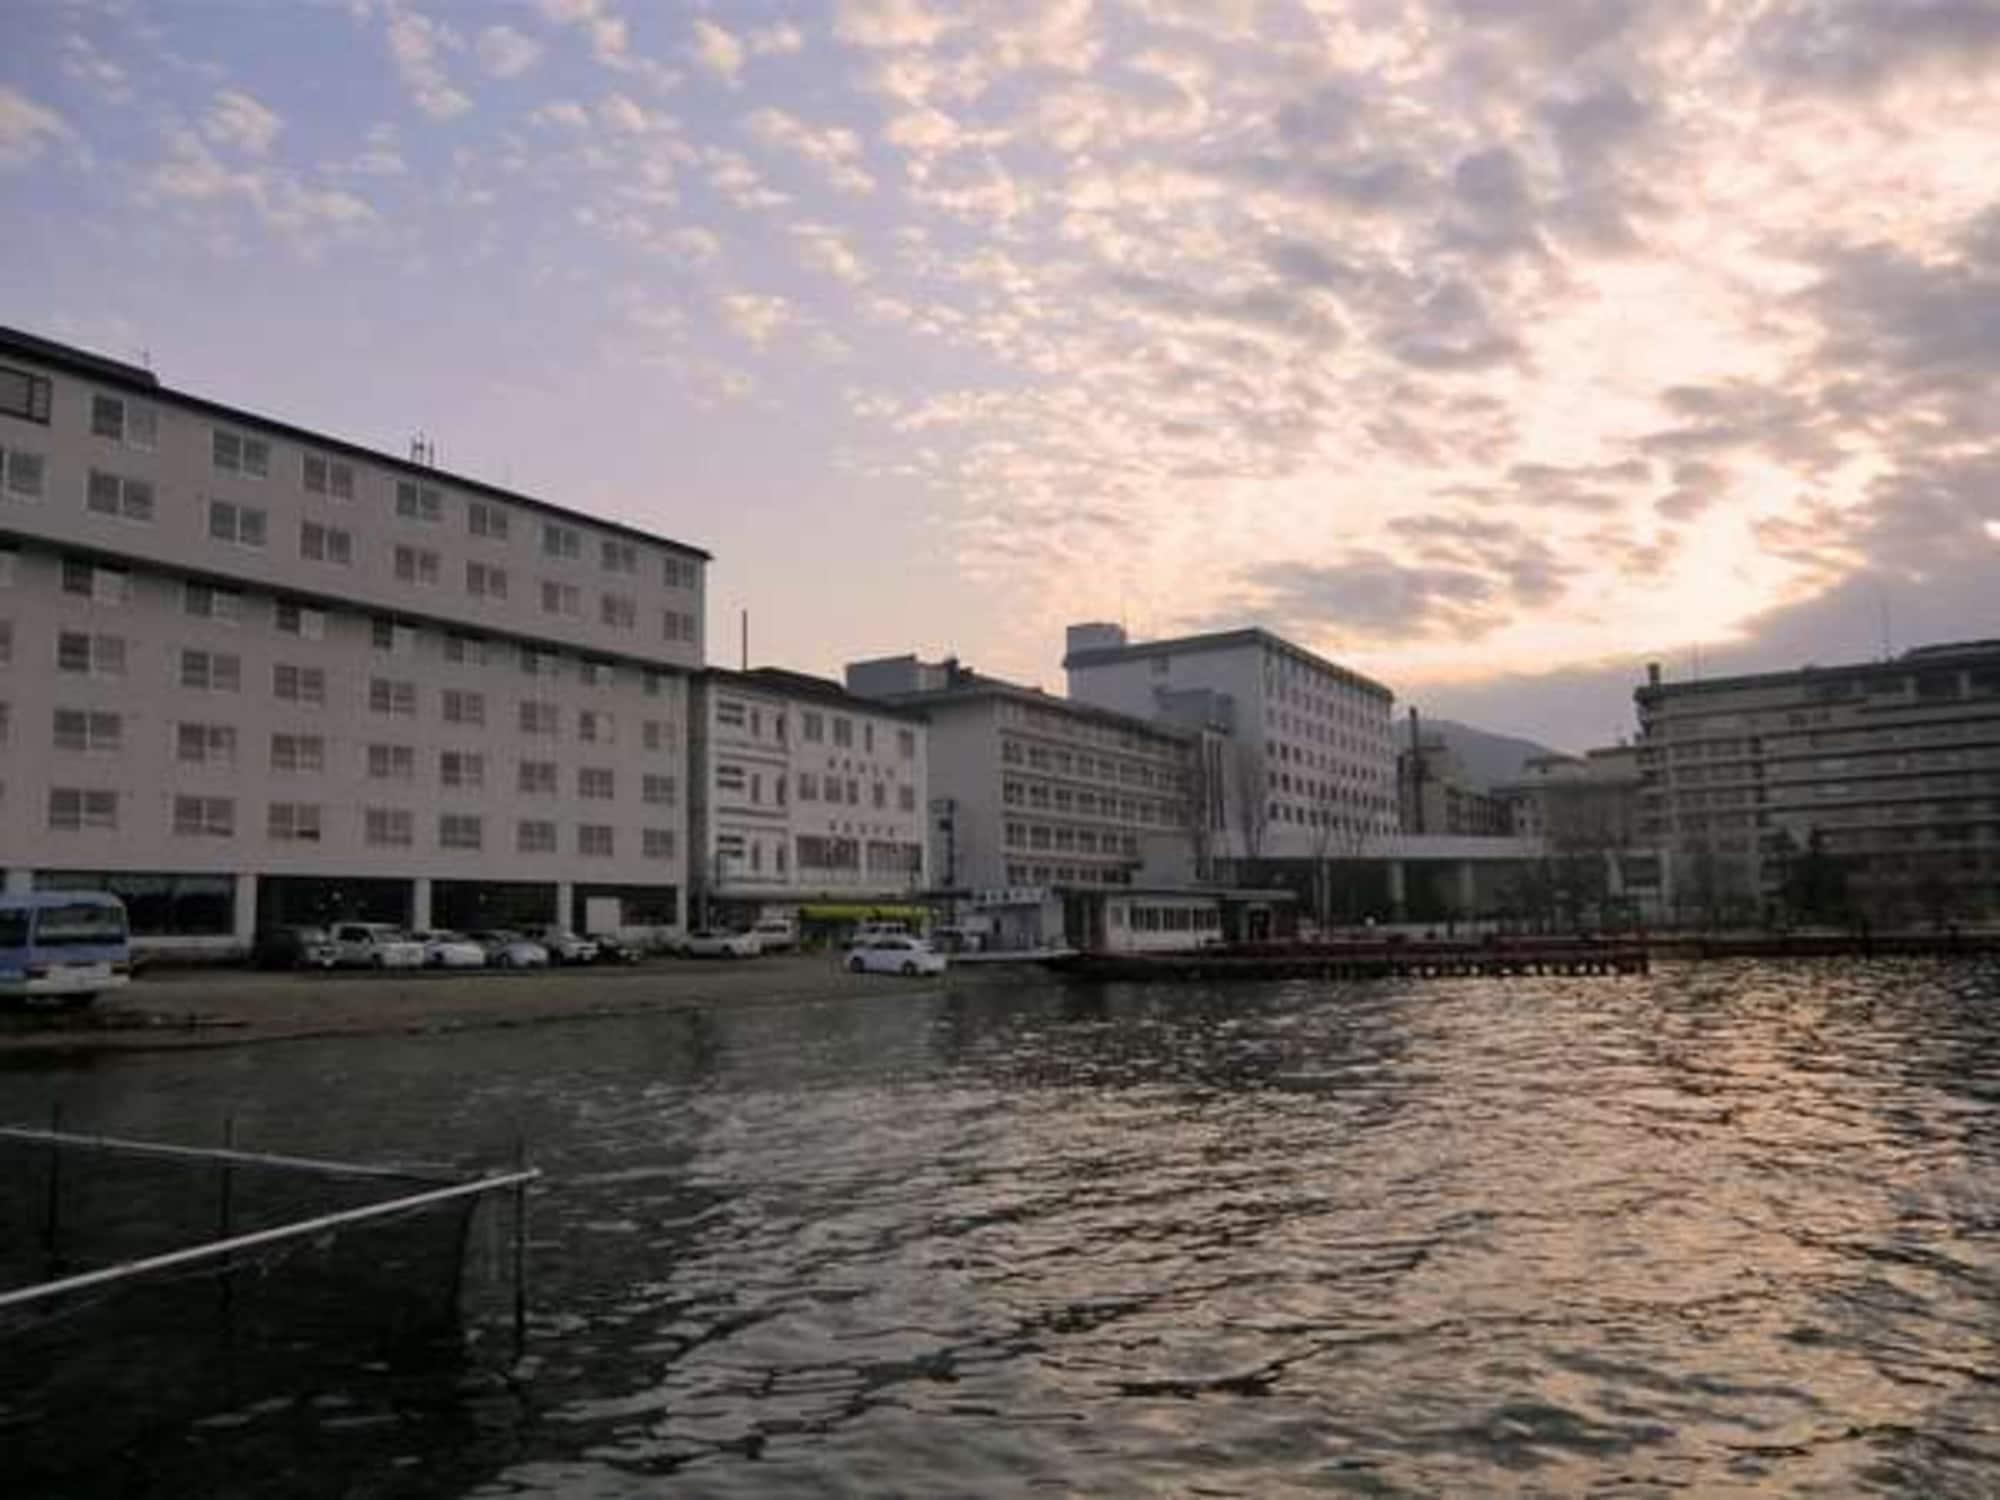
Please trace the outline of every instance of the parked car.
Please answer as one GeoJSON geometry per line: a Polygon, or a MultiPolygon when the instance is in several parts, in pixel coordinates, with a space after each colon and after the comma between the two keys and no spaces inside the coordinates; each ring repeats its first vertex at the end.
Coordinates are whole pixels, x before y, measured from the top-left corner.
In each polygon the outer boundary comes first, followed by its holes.
{"type": "Polygon", "coordinates": [[[412,938],[424,944],[426,966],[442,968],[470,968],[483,967],[487,962],[486,950],[482,945],[465,935],[449,931],[413,932],[412,938]]]}
{"type": "Polygon", "coordinates": [[[507,930],[482,930],[469,935],[484,950],[487,963],[495,968],[544,968],[550,965],[550,953],[541,944],[507,930]]]}
{"type": "Polygon", "coordinates": [[[706,929],[698,929],[685,934],[677,949],[685,957],[749,958],[758,956],[761,951],[760,943],[753,933],[706,929]]]}
{"type": "Polygon", "coordinates": [[[871,921],[859,923],[846,945],[848,950],[853,951],[869,946],[878,941],[890,937],[913,937],[908,924],[901,921],[871,921]]]}
{"type": "Polygon", "coordinates": [[[252,946],[252,960],[255,967],[262,969],[332,968],[336,962],[337,952],[330,933],[321,926],[289,926],[267,929],[258,933],[252,946]]]}
{"type": "Polygon", "coordinates": [[[644,955],[639,947],[614,934],[592,934],[589,938],[597,947],[597,961],[604,963],[630,964],[639,962],[644,955]]]}
{"type": "Polygon", "coordinates": [[[854,972],[894,973],[904,975],[940,975],[946,971],[948,959],[921,940],[906,936],[885,936],[850,952],[848,968],[854,972]]]}
{"type": "Polygon", "coordinates": [[[792,920],[782,917],[765,917],[756,922],[749,931],[758,939],[760,952],[788,952],[797,946],[797,932],[792,920]]]}
{"type": "Polygon", "coordinates": [[[420,968],[425,962],[425,947],[394,925],[378,923],[342,923],[335,926],[332,935],[336,964],[349,967],[402,968],[420,968]]]}
{"type": "Polygon", "coordinates": [[[559,964],[589,964],[598,957],[598,945],[592,940],[582,937],[567,929],[558,927],[548,927],[533,935],[533,939],[546,949],[552,962],[559,964]]]}

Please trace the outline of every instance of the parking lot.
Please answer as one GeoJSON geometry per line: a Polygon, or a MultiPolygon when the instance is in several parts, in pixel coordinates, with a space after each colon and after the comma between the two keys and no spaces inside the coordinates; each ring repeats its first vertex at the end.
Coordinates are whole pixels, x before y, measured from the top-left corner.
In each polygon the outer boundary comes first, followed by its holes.
{"type": "Polygon", "coordinates": [[[835,997],[899,987],[931,987],[941,980],[849,974],[834,953],[733,960],[656,959],[633,965],[506,971],[407,970],[271,973],[242,969],[156,969],[80,1012],[10,1012],[0,1019],[0,1050],[17,1051],[204,1045],[371,1032],[427,1032],[485,1026],[506,1026],[601,1015],[625,1015],[687,1006],[835,997]]]}

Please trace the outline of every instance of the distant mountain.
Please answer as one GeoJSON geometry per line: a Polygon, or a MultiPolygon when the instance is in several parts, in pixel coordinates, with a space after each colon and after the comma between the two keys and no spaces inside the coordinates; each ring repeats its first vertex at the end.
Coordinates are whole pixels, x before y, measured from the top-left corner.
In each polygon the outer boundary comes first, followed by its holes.
{"type": "MultiPolygon", "coordinates": [[[[1535,757],[1562,753],[1534,741],[1493,733],[1447,719],[1425,718],[1421,720],[1425,738],[1441,738],[1458,759],[1470,783],[1483,788],[1518,779],[1525,761],[1535,757]]],[[[1402,725],[1398,749],[1408,748],[1408,728],[1406,720],[1402,725]]]]}

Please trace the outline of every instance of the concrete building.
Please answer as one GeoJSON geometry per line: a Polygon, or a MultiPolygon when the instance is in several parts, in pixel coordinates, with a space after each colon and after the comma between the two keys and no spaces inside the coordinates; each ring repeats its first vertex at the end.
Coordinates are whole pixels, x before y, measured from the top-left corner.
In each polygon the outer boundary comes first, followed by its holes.
{"type": "Polygon", "coordinates": [[[1656,666],[1635,693],[1640,723],[1640,837],[1668,848],[1671,904],[1688,918],[1749,919],[1789,913],[1830,918],[1844,908],[1883,922],[1943,921],[2000,915],[2000,640],[1926,646],[1886,661],[1683,682],[1664,682],[1656,666]]]}
{"type": "Polygon", "coordinates": [[[1211,724],[1227,724],[1232,748],[1220,797],[1226,845],[1233,857],[1248,861],[1317,858],[1333,852],[1352,858],[1399,831],[1390,689],[1262,630],[1250,628],[1163,640],[1132,643],[1119,625],[1095,623],[1070,626],[1064,663],[1070,699],[1138,718],[1175,722],[1195,703],[1211,724]]]}
{"type": "Polygon", "coordinates": [[[456,927],[558,921],[592,929],[676,924],[686,883],[686,676],[702,662],[704,551],[173,389],[146,370],[0,329],[0,860],[7,886],[101,886],[125,896],[140,939],[165,946],[242,944],[262,925],[355,916],[456,927]]]}
{"type": "Polygon", "coordinates": [[[929,723],[929,779],[932,809],[931,867],[936,884],[996,913],[999,940],[1023,947],[1050,938],[1046,914],[1055,887],[1131,885],[1152,841],[1188,842],[1186,791],[1191,735],[1144,719],[1055,697],[970,671],[954,661],[926,663],[904,656],[849,665],[846,686],[863,696],[922,711],[929,723]]]}
{"type": "Polygon", "coordinates": [[[820,907],[906,901],[928,885],[926,857],[928,730],[922,714],[857,697],[829,680],[765,667],[745,673],[710,669],[695,679],[691,753],[693,882],[699,904],[708,905],[713,919],[743,925],[771,907],[813,922],[820,907]]]}
{"type": "Polygon", "coordinates": [[[1460,758],[1441,737],[1419,735],[1417,745],[1400,750],[1397,757],[1397,784],[1400,828],[1403,834],[1462,837],[1507,837],[1515,832],[1507,802],[1473,780],[1460,758]]]}
{"type": "Polygon", "coordinates": [[[1657,845],[1640,834],[1641,756],[1636,746],[1620,745],[1589,750],[1582,757],[1554,754],[1529,758],[1517,778],[1492,788],[1519,837],[1541,844],[1543,853],[1527,889],[1538,896],[1541,904],[1573,921],[1593,925],[1655,924],[1672,918],[1666,902],[1664,863],[1657,845]]]}

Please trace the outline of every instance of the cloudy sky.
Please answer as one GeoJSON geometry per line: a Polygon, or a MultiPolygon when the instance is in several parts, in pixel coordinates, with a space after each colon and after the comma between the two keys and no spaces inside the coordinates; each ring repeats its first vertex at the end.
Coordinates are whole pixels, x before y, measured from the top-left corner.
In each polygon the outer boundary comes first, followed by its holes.
{"type": "Polygon", "coordinates": [[[328,0],[10,0],[0,61],[0,321],[151,362],[167,381],[397,451],[423,429],[446,465],[710,547],[715,653],[733,658],[738,608],[751,610],[754,657],[825,671],[854,656],[918,649],[1057,687],[1063,623],[1111,617],[1146,635],[1256,621],[1379,676],[1422,706],[1576,747],[1626,730],[1639,662],[1660,657],[1672,674],[1869,657],[1939,638],[1995,634],[2000,461],[1993,425],[2000,346],[2000,0],[328,0]]]}

